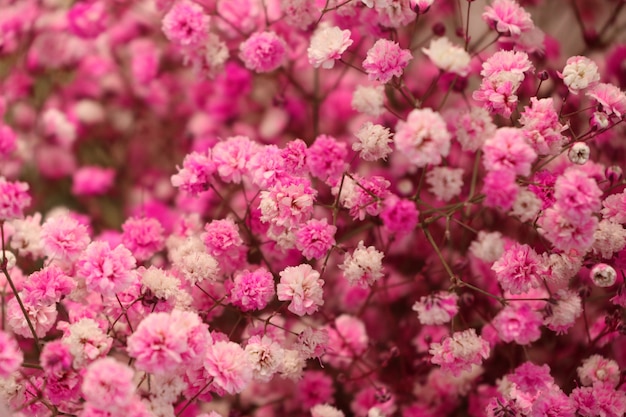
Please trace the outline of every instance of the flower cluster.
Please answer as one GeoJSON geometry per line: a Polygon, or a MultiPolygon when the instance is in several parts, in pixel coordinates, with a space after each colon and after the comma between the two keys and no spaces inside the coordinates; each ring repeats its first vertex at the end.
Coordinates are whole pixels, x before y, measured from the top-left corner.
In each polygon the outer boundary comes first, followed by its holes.
{"type": "Polygon", "coordinates": [[[626,161],[626,47],[623,43],[625,2],[604,0],[325,0],[146,0],[122,1],[0,0],[0,415],[16,417],[276,417],[463,417],[621,417],[626,415],[626,182],[623,172],[626,161]]]}

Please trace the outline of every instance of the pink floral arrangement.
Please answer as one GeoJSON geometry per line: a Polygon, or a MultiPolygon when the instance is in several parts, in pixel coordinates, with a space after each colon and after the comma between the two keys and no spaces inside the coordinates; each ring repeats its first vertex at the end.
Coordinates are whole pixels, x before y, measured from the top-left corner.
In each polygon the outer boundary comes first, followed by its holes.
{"type": "Polygon", "coordinates": [[[623,417],[626,413],[626,141],[626,1],[613,0],[0,0],[0,417],[545,417],[623,417]]]}

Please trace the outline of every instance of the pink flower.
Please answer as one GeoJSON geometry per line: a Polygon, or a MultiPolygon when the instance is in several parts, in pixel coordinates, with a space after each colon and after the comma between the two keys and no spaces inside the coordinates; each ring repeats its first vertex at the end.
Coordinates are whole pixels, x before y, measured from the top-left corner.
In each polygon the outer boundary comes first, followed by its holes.
{"type": "Polygon", "coordinates": [[[19,369],[23,361],[23,353],[14,338],[4,331],[0,331],[0,376],[7,379],[11,374],[19,369]]]}
{"type": "Polygon", "coordinates": [[[537,341],[541,336],[541,327],[543,319],[540,313],[532,309],[529,305],[524,303],[517,307],[508,306],[501,310],[493,319],[492,324],[498,332],[500,339],[507,343],[515,342],[520,345],[525,345],[537,341]]]}
{"type": "Polygon", "coordinates": [[[483,181],[483,187],[482,191],[486,196],[484,203],[487,207],[499,208],[504,211],[511,209],[516,199],[519,192],[519,187],[515,180],[515,173],[509,170],[504,170],[500,171],[490,171],[485,177],[483,181]]]}
{"type": "Polygon", "coordinates": [[[85,1],[85,2],[76,2],[68,12],[67,17],[69,28],[73,34],[82,38],[96,38],[107,29],[108,17],[105,1],[85,1]]]}
{"type": "Polygon", "coordinates": [[[617,223],[626,224],[626,191],[622,191],[621,193],[613,194],[606,197],[602,202],[603,207],[601,211],[604,219],[617,223]]]}
{"type": "Polygon", "coordinates": [[[575,417],[575,408],[570,398],[559,389],[555,387],[549,390],[544,391],[532,405],[532,412],[528,415],[531,417],[543,417],[547,416],[560,417],[575,417]]]}
{"type": "Polygon", "coordinates": [[[566,140],[566,139],[561,133],[565,127],[559,122],[559,118],[554,106],[552,98],[538,99],[535,97],[531,97],[531,105],[523,111],[519,120],[526,139],[540,156],[548,154],[553,155],[559,153],[566,140]]]}
{"type": "Polygon", "coordinates": [[[296,246],[307,259],[319,259],[323,258],[336,242],[334,236],[337,229],[334,225],[329,225],[325,218],[321,220],[312,219],[308,221],[296,231],[296,246]]]}
{"type": "Polygon", "coordinates": [[[328,335],[328,349],[324,359],[334,366],[341,368],[346,367],[367,350],[369,340],[364,323],[359,318],[344,314],[336,318],[333,324],[327,327],[328,335]]]}
{"type": "Polygon", "coordinates": [[[495,133],[496,128],[488,111],[480,107],[473,107],[469,110],[457,115],[454,121],[456,128],[456,138],[461,145],[464,151],[476,151],[482,147],[483,143],[495,133]]]}
{"type": "Polygon", "coordinates": [[[111,168],[103,168],[96,166],[85,166],[75,171],[73,176],[72,193],[75,195],[86,195],[88,196],[105,194],[113,186],[115,175],[115,170],[111,168]]]}
{"type": "Polygon", "coordinates": [[[313,210],[313,205],[316,196],[316,192],[311,186],[310,180],[300,177],[288,177],[283,180],[278,182],[267,191],[262,191],[260,197],[261,221],[281,227],[292,227],[306,221],[310,216],[313,210]]]}
{"type": "Polygon", "coordinates": [[[287,56],[287,46],[284,40],[275,33],[271,32],[257,32],[253,34],[244,42],[240,46],[240,57],[247,68],[259,73],[271,72],[280,67],[284,62],[287,56]]]}
{"type": "Polygon", "coordinates": [[[148,217],[130,217],[122,225],[123,234],[122,239],[124,246],[130,250],[135,258],[140,262],[147,260],[157,252],[163,249],[164,245],[164,230],[160,223],[157,219],[148,217]]]}
{"type": "Polygon", "coordinates": [[[202,236],[203,241],[208,252],[212,256],[217,260],[223,271],[230,271],[240,265],[245,251],[244,243],[240,235],[238,226],[230,219],[223,219],[221,220],[214,220],[210,223],[206,224],[204,228],[205,232],[202,236]]]}
{"type": "Polygon", "coordinates": [[[244,350],[237,343],[226,341],[218,341],[208,347],[204,360],[204,368],[213,379],[213,385],[219,389],[234,395],[244,390],[252,378],[252,367],[248,360],[244,350]]]}
{"type": "Polygon", "coordinates": [[[600,201],[602,193],[595,180],[589,177],[587,173],[580,169],[573,167],[566,170],[562,175],[558,177],[554,186],[554,196],[560,209],[561,214],[575,221],[579,219],[587,218],[594,212],[599,210],[601,206],[600,201]]]}
{"type": "Polygon", "coordinates": [[[16,150],[16,144],[17,136],[11,127],[7,125],[0,123],[0,157],[7,157],[16,150]]]}
{"type": "Polygon", "coordinates": [[[302,378],[297,384],[296,389],[296,398],[302,409],[307,410],[318,404],[323,404],[332,401],[335,390],[333,384],[331,377],[324,372],[320,371],[305,371],[302,378]]]}
{"type": "Polygon", "coordinates": [[[130,403],[133,398],[135,390],[135,385],[133,382],[133,370],[112,358],[108,357],[97,360],[89,365],[86,370],[81,388],[85,399],[89,404],[100,409],[113,412],[120,411],[130,403]]]}
{"type": "Polygon", "coordinates": [[[342,30],[338,27],[320,27],[312,35],[309,48],[307,50],[309,61],[314,68],[319,68],[320,66],[325,69],[333,69],[336,60],[340,58],[343,53],[353,42],[350,38],[351,30],[342,30]]]}
{"type": "Polygon", "coordinates": [[[40,358],[40,362],[47,376],[51,376],[62,377],[72,370],[72,365],[73,359],[68,346],[60,340],[56,340],[48,342],[44,346],[40,358]]]}
{"type": "Polygon", "coordinates": [[[389,82],[394,77],[400,77],[408,63],[412,58],[411,52],[405,49],[401,49],[398,43],[384,39],[379,39],[367,52],[366,58],[363,62],[363,69],[367,72],[369,79],[385,83],[389,82]]]}
{"type": "Polygon", "coordinates": [[[525,244],[520,244],[516,242],[509,248],[504,253],[492,266],[492,270],[495,272],[503,290],[508,291],[512,294],[522,294],[527,292],[532,288],[536,288],[541,285],[543,277],[548,275],[548,270],[543,264],[542,259],[531,247],[525,244]]]}
{"type": "Polygon", "coordinates": [[[440,365],[442,370],[451,372],[453,375],[457,376],[463,371],[471,369],[473,365],[480,365],[484,359],[488,359],[490,352],[489,343],[477,335],[475,329],[472,328],[464,331],[456,332],[451,336],[445,339],[440,343],[432,343],[429,352],[432,356],[431,363],[440,365]]]}
{"type": "Polygon", "coordinates": [[[23,301],[34,305],[38,304],[45,305],[52,305],[60,301],[63,296],[69,295],[76,286],[76,282],[68,276],[56,265],[49,265],[38,271],[32,273],[24,284],[23,291],[23,301]]]}
{"type": "Polygon", "coordinates": [[[527,32],[535,28],[530,14],[523,9],[515,0],[494,0],[491,6],[487,6],[482,16],[483,20],[487,22],[491,28],[495,29],[497,32],[507,36],[520,36],[523,32],[527,32]]]}
{"type": "Polygon", "coordinates": [[[602,111],[609,116],[614,115],[619,118],[626,115],[626,94],[614,85],[605,83],[600,83],[588,89],[586,95],[597,102],[601,107],[602,111]]]}
{"type": "Polygon", "coordinates": [[[394,142],[397,150],[407,157],[410,163],[419,169],[428,165],[439,165],[444,157],[448,155],[451,143],[451,136],[447,129],[445,122],[439,113],[435,112],[431,109],[415,109],[410,112],[405,121],[400,120],[396,126],[396,132],[394,138],[394,142]]]}
{"type": "Polygon", "coordinates": [[[396,196],[391,196],[385,200],[384,207],[380,215],[381,218],[386,229],[393,233],[403,234],[407,234],[411,233],[417,224],[419,215],[415,202],[407,199],[401,199],[396,196]]]}
{"type": "Polygon", "coordinates": [[[0,176],[0,221],[15,219],[23,217],[23,211],[31,204],[31,198],[28,192],[29,188],[28,184],[21,182],[15,182],[7,181],[4,177],[0,176]]]}
{"type": "Polygon", "coordinates": [[[46,253],[48,256],[62,260],[74,260],[81,254],[90,242],[90,238],[86,227],[68,214],[63,214],[47,219],[42,226],[41,236],[46,253]]]}
{"type": "Polygon", "coordinates": [[[122,292],[129,288],[131,284],[137,282],[137,277],[133,271],[137,264],[130,251],[120,244],[112,250],[107,242],[91,242],[77,262],[77,274],[85,278],[85,282],[88,289],[106,296],[114,296],[117,292],[122,292]]]}
{"type": "MultiPolygon", "coordinates": [[[[58,313],[56,304],[39,304],[27,303],[25,307],[29,318],[34,327],[36,335],[40,338],[43,338],[56,322],[58,313]]],[[[25,338],[33,338],[31,331],[16,298],[12,298],[7,302],[6,309],[7,323],[9,328],[15,333],[25,338]]]]}
{"type": "Polygon", "coordinates": [[[574,249],[583,253],[587,252],[591,247],[594,241],[594,233],[598,227],[598,219],[594,216],[581,217],[573,218],[567,215],[567,211],[558,204],[544,211],[543,215],[538,219],[539,232],[555,246],[558,250],[567,251],[574,249]]]}
{"type": "Polygon", "coordinates": [[[171,180],[172,185],[191,194],[197,194],[208,190],[210,183],[212,174],[217,170],[211,158],[210,154],[205,154],[196,152],[192,152],[185,157],[182,168],[178,168],[178,174],[172,175],[171,180]]]}
{"type": "Polygon", "coordinates": [[[156,374],[165,374],[173,372],[178,372],[194,365],[202,362],[208,345],[211,340],[207,327],[196,313],[174,310],[170,313],[152,313],[146,316],[128,339],[128,354],[135,359],[137,369],[156,374]]]}
{"type": "Polygon", "coordinates": [[[458,298],[457,294],[449,292],[440,291],[431,295],[421,297],[420,300],[413,305],[412,309],[417,312],[420,323],[424,325],[439,325],[447,323],[457,314],[459,308],[458,305],[458,298]]]}
{"type": "Polygon", "coordinates": [[[606,417],[620,417],[626,414],[626,393],[621,390],[616,390],[609,385],[597,383],[590,387],[578,387],[573,390],[570,398],[579,416],[584,417],[595,417],[599,416],[606,417]]]}
{"type": "Polygon", "coordinates": [[[278,299],[281,301],[291,301],[287,309],[298,316],[315,313],[324,303],[323,296],[323,289],[324,281],[320,278],[320,274],[307,264],[303,264],[295,267],[288,267],[280,273],[280,282],[277,286],[278,299]]]}
{"type": "Polygon", "coordinates": [[[346,160],[348,156],[347,146],[345,142],[339,141],[333,137],[326,135],[321,135],[316,138],[314,142],[306,151],[306,162],[312,175],[328,183],[333,185],[340,180],[342,175],[347,167],[346,160]]]}
{"type": "Polygon", "coordinates": [[[210,17],[204,13],[203,8],[198,4],[191,1],[183,0],[175,3],[169,11],[164,17],[162,23],[162,29],[166,37],[172,42],[180,46],[199,46],[207,39],[209,30],[210,17]]]}
{"type": "Polygon", "coordinates": [[[243,311],[262,310],[271,301],[275,294],[274,282],[272,274],[264,268],[260,268],[252,272],[245,270],[235,274],[233,286],[230,291],[230,302],[243,311]]]}
{"type": "Polygon", "coordinates": [[[577,373],[582,384],[586,386],[590,386],[597,383],[602,384],[606,384],[612,387],[617,387],[620,380],[620,369],[618,364],[614,360],[608,359],[598,354],[594,354],[583,361],[581,366],[577,368],[577,373]]]}
{"type": "Polygon", "coordinates": [[[229,183],[240,183],[243,175],[248,174],[248,163],[256,149],[256,145],[247,136],[235,136],[230,137],[223,141],[217,143],[212,150],[212,157],[218,174],[223,181],[229,183]]]}

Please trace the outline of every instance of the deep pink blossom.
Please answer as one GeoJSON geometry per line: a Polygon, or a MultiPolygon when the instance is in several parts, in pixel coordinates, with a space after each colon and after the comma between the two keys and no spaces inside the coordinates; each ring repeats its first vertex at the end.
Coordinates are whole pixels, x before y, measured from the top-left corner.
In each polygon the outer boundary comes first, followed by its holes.
{"type": "Polygon", "coordinates": [[[395,42],[384,39],[379,39],[367,52],[366,58],[363,62],[363,69],[367,72],[369,79],[385,83],[389,82],[394,77],[400,77],[408,63],[412,58],[411,51],[402,48],[395,42]]]}
{"type": "Polygon", "coordinates": [[[21,182],[15,182],[7,181],[4,177],[0,176],[0,221],[9,220],[23,217],[24,211],[31,203],[31,198],[28,192],[29,188],[28,184],[21,182]]]}
{"type": "Polygon", "coordinates": [[[240,46],[240,57],[248,69],[261,73],[270,72],[280,67],[285,61],[287,54],[287,46],[284,40],[274,32],[258,32],[253,34],[244,42],[240,46]]]}
{"type": "Polygon", "coordinates": [[[163,249],[164,243],[164,230],[161,224],[156,218],[146,217],[131,217],[122,224],[122,231],[123,229],[122,239],[124,246],[130,250],[135,258],[140,262],[147,260],[157,252],[163,249]]]}
{"type": "Polygon", "coordinates": [[[252,272],[247,270],[242,271],[235,274],[233,285],[230,294],[230,300],[232,304],[238,307],[243,311],[260,310],[266,307],[275,295],[274,281],[271,273],[264,268],[260,268],[252,272]]]}

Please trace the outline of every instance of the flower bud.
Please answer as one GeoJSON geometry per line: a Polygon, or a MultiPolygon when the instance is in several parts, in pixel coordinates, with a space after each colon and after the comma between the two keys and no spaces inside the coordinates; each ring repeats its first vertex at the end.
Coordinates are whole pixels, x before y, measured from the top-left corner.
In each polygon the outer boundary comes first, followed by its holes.
{"type": "Polygon", "coordinates": [[[4,268],[6,261],[6,269],[9,270],[13,268],[16,264],[16,259],[15,255],[11,252],[6,250],[3,251],[5,252],[0,251],[0,265],[4,268]]]}
{"type": "Polygon", "coordinates": [[[623,177],[623,173],[622,168],[616,165],[612,165],[612,166],[607,167],[605,171],[605,175],[608,181],[609,181],[611,185],[615,184],[620,181],[623,177]]]}
{"type": "Polygon", "coordinates": [[[590,150],[589,146],[585,143],[581,142],[577,142],[572,145],[569,151],[568,156],[571,162],[575,164],[581,165],[585,164],[588,160],[590,155],[590,150]]]}
{"type": "Polygon", "coordinates": [[[614,268],[606,264],[601,263],[595,265],[591,270],[590,274],[591,278],[595,285],[602,287],[609,287],[615,284],[617,278],[617,274],[614,268]]]}

